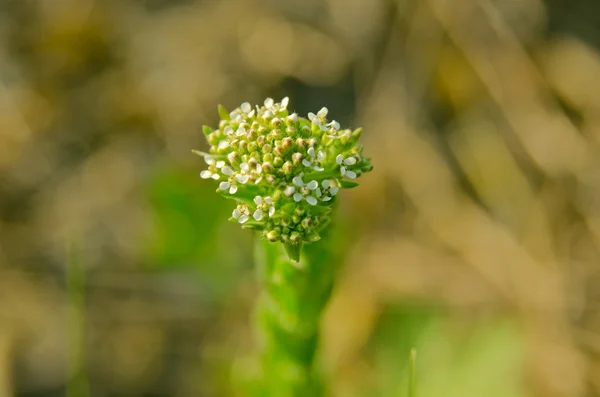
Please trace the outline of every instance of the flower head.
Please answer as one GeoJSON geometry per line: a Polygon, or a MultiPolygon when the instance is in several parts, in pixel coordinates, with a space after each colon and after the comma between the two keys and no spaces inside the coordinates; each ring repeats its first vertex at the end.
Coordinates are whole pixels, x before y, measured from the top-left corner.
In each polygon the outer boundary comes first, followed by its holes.
{"type": "MultiPolygon", "coordinates": [[[[286,96],[280,103],[268,97],[261,106],[252,107],[247,101],[229,113],[221,105],[218,110],[221,117],[218,129],[203,126],[203,131],[210,146],[209,153],[194,151],[204,158],[208,168],[200,172],[201,178],[217,180],[217,192],[239,203],[229,219],[243,227],[260,231],[271,242],[282,241],[289,252],[298,252],[302,242],[313,242],[319,239],[319,233],[328,222],[330,213],[337,198],[339,189],[357,186],[352,180],[373,169],[370,160],[362,156],[362,145],[358,143],[362,130],[340,129],[340,124],[336,120],[327,121],[328,109],[324,108],[304,118],[288,111],[289,100],[286,96]]],[[[298,259],[295,253],[292,259],[298,259]]]]}

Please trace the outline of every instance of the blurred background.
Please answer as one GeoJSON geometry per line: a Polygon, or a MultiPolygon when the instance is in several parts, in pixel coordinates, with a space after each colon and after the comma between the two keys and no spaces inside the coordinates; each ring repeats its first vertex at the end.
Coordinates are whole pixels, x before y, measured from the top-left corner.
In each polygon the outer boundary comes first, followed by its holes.
{"type": "Polygon", "coordinates": [[[231,371],[252,348],[251,310],[256,291],[252,261],[252,235],[225,221],[233,205],[215,194],[213,184],[197,177],[204,164],[190,149],[207,149],[200,126],[218,124],[217,103],[231,109],[243,102],[262,103],[265,97],[291,97],[290,108],[302,114],[328,106],[331,117],[350,127],[364,126],[365,154],[372,156],[375,171],[361,178],[361,188],[345,192],[336,222],[348,253],[325,318],[318,366],[330,377],[330,396],[404,396],[409,347],[418,347],[419,397],[511,396],[600,396],[600,1],[591,0],[0,0],[0,397],[236,396],[231,371]]]}

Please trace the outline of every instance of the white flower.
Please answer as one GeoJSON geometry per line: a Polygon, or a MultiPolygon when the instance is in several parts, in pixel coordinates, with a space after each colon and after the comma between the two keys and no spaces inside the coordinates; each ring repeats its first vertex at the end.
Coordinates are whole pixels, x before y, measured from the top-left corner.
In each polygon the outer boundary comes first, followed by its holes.
{"type": "Polygon", "coordinates": [[[321,187],[323,188],[321,200],[324,201],[330,201],[334,195],[335,196],[338,192],[340,187],[337,187],[337,182],[334,180],[323,180],[321,183],[321,187]]]}
{"type": "Polygon", "coordinates": [[[250,215],[248,207],[245,205],[239,205],[233,210],[232,215],[232,217],[238,220],[238,223],[242,224],[248,221],[249,219],[249,215],[250,215]]]}
{"type": "Polygon", "coordinates": [[[334,132],[335,131],[339,130],[340,126],[340,125],[337,121],[333,120],[331,122],[326,125],[331,128],[334,132]]]}
{"type": "Polygon", "coordinates": [[[207,179],[211,178],[215,180],[219,180],[220,178],[220,177],[217,173],[213,173],[209,170],[204,170],[200,172],[200,177],[203,179],[207,179]]]}
{"type": "Polygon", "coordinates": [[[216,163],[215,158],[209,155],[205,155],[204,158],[205,161],[207,165],[213,165],[216,163]]]}
{"type": "Polygon", "coordinates": [[[270,112],[276,113],[283,110],[286,110],[289,103],[289,99],[288,97],[284,97],[281,102],[282,103],[275,103],[273,99],[272,98],[268,98],[264,101],[264,105],[267,110],[268,111],[272,111],[270,112]]]}
{"type": "Polygon", "coordinates": [[[270,218],[274,215],[275,211],[274,203],[272,197],[268,196],[264,197],[260,196],[256,196],[253,200],[257,207],[256,211],[254,212],[253,217],[258,221],[262,219],[266,212],[270,218]]]}
{"type": "Polygon", "coordinates": [[[349,157],[345,159],[343,157],[341,154],[338,154],[336,158],[336,163],[341,166],[340,167],[340,172],[342,176],[345,176],[354,180],[357,176],[356,172],[347,169],[346,166],[348,166],[353,165],[357,163],[357,161],[355,157],[349,157]]]}
{"type": "Polygon", "coordinates": [[[238,188],[237,186],[233,184],[229,181],[224,181],[219,184],[219,189],[222,190],[228,190],[229,192],[229,194],[234,194],[237,192],[238,188]]]}
{"type": "Polygon", "coordinates": [[[236,181],[242,184],[246,184],[249,180],[250,179],[249,175],[236,174],[235,179],[236,177],[236,181]]]}
{"type": "MultiPolygon", "coordinates": [[[[293,194],[294,201],[299,202],[304,198],[309,204],[313,206],[317,204],[317,198],[311,195],[312,191],[318,190],[318,182],[315,180],[310,181],[306,185],[303,181],[301,176],[294,177],[292,182],[300,188],[293,194]]],[[[320,195],[320,189],[319,192],[320,195]]]]}
{"type": "Polygon", "coordinates": [[[315,151],[314,147],[310,147],[307,152],[308,156],[309,157],[302,159],[302,164],[306,167],[311,167],[315,170],[318,171],[322,171],[325,169],[320,166],[317,163],[321,161],[325,156],[323,152],[319,151],[315,157],[315,151]]]}
{"type": "Polygon", "coordinates": [[[321,118],[325,118],[326,117],[328,113],[328,109],[325,107],[323,107],[317,114],[317,116],[321,118]]]}

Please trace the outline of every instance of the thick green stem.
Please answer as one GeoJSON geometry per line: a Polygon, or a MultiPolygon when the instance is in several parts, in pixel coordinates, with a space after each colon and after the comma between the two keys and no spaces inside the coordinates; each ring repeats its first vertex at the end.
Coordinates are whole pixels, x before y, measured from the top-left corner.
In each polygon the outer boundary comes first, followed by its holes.
{"type": "Polygon", "coordinates": [[[259,240],[256,247],[256,262],[261,291],[257,307],[256,315],[259,337],[259,349],[262,378],[260,395],[281,397],[292,396],[306,396],[317,397],[322,395],[322,385],[314,365],[314,359],[319,339],[319,326],[322,313],[332,290],[335,266],[325,232],[324,238],[319,243],[307,244],[302,247],[299,262],[291,260],[283,244],[259,240]]]}

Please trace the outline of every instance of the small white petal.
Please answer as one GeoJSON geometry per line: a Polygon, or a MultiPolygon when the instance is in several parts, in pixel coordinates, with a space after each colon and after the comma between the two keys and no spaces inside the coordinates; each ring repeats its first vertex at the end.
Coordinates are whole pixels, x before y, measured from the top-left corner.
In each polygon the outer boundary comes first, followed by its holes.
{"type": "Polygon", "coordinates": [[[318,160],[322,160],[325,156],[323,152],[324,151],[319,151],[317,154],[317,158],[318,160]]]}
{"type": "Polygon", "coordinates": [[[253,200],[255,204],[260,205],[263,203],[263,199],[262,197],[257,195],[258,196],[255,196],[253,200]]]}
{"type": "Polygon", "coordinates": [[[246,164],[245,162],[240,164],[240,169],[244,171],[249,171],[249,167],[247,163],[246,164]]]}
{"type": "Polygon", "coordinates": [[[315,197],[311,196],[307,196],[306,199],[306,200],[309,204],[314,206],[315,205],[317,204],[317,199],[315,197]]]}
{"type": "Polygon", "coordinates": [[[302,194],[298,193],[295,193],[293,196],[294,201],[298,202],[302,200],[303,197],[302,194]]]}
{"type": "Polygon", "coordinates": [[[340,125],[337,121],[333,120],[331,122],[326,125],[329,126],[333,128],[335,130],[339,130],[340,126],[340,125]]]}
{"type": "Polygon", "coordinates": [[[237,192],[238,188],[236,185],[232,185],[229,190],[230,195],[231,194],[235,194],[237,192]]]}
{"type": "Polygon", "coordinates": [[[308,116],[309,120],[311,121],[317,116],[314,113],[310,112],[309,111],[308,116]]]}
{"type": "Polygon", "coordinates": [[[336,157],[336,163],[338,164],[342,164],[343,158],[344,157],[340,154],[339,153],[336,157]]]}
{"type": "Polygon", "coordinates": [[[212,174],[212,176],[211,176],[213,180],[218,180],[220,179],[220,175],[219,175],[215,173],[216,174],[212,174]]]}
{"type": "Polygon", "coordinates": [[[270,216],[268,217],[272,217],[275,213],[275,207],[273,206],[272,205],[269,209],[268,215],[270,216]]]}
{"type": "Polygon", "coordinates": [[[322,201],[330,201],[331,199],[332,198],[328,196],[324,196],[322,199],[322,201]]]}
{"type": "Polygon", "coordinates": [[[233,163],[235,160],[236,152],[232,152],[227,155],[228,162],[233,163]]]}
{"type": "Polygon", "coordinates": [[[226,135],[230,135],[233,134],[233,128],[229,125],[224,128],[224,132],[226,135]]]}
{"type": "Polygon", "coordinates": [[[326,117],[328,113],[328,109],[325,107],[323,107],[317,114],[317,116],[322,117],[326,117]]]}
{"type": "Polygon", "coordinates": [[[304,183],[301,176],[295,176],[292,181],[294,185],[300,187],[304,186],[304,183]]]}
{"type": "Polygon", "coordinates": [[[240,137],[241,136],[245,135],[246,133],[246,132],[245,128],[241,127],[240,126],[236,132],[236,136],[240,137]]]}
{"type": "Polygon", "coordinates": [[[316,117],[312,119],[311,123],[313,124],[321,127],[322,125],[320,119],[319,119],[316,117]]]}
{"type": "Polygon", "coordinates": [[[297,114],[296,113],[292,113],[289,117],[288,115],[288,120],[292,121],[293,122],[297,122],[298,118],[297,114]]]}
{"type": "Polygon", "coordinates": [[[323,180],[321,184],[324,189],[327,189],[330,185],[330,181],[328,180],[323,180]]]}
{"type": "Polygon", "coordinates": [[[253,117],[255,113],[255,110],[251,110],[248,114],[249,117],[253,117]]]}
{"type": "Polygon", "coordinates": [[[239,183],[244,184],[246,184],[249,180],[249,175],[238,175],[240,174],[236,175],[236,179],[239,183]]]}
{"type": "Polygon", "coordinates": [[[254,212],[253,217],[254,219],[258,221],[260,221],[262,219],[263,215],[262,211],[259,209],[258,209],[254,212]]]}
{"type": "Polygon", "coordinates": [[[241,110],[245,113],[249,113],[251,110],[251,105],[247,102],[245,102],[241,104],[241,110]]]}
{"type": "Polygon", "coordinates": [[[314,157],[315,155],[315,151],[314,147],[310,147],[307,152],[311,157],[314,157]]]}
{"type": "Polygon", "coordinates": [[[257,184],[262,180],[262,176],[260,177],[258,177],[255,181],[254,183],[257,184]]]}
{"type": "Polygon", "coordinates": [[[268,99],[265,99],[264,103],[265,107],[269,108],[273,106],[274,102],[275,101],[271,98],[266,98],[268,99]]]}
{"type": "Polygon", "coordinates": [[[304,160],[303,158],[302,163],[305,167],[311,167],[312,163],[309,161],[305,159],[304,160]]]}
{"type": "Polygon", "coordinates": [[[264,202],[269,205],[272,205],[273,204],[273,200],[271,196],[267,196],[264,198],[264,202]]]}
{"type": "Polygon", "coordinates": [[[305,186],[307,186],[309,190],[314,190],[318,188],[318,182],[316,180],[312,180],[305,186]]]}
{"type": "Polygon", "coordinates": [[[345,176],[351,179],[355,179],[357,176],[357,174],[353,171],[347,170],[345,174],[345,176]]]}
{"type": "Polygon", "coordinates": [[[268,110],[263,113],[263,118],[268,118],[273,117],[274,113],[268,110]]]}
{"type": "Polygon", "coordinates": [[[295,193],[295,187],[293,186],[287,186],[284,190],[284,195],[286,195],[288,197],[295,193]]]}
{"type": "Polygon", "coordinates": [[[341,166],[340,169],[341,174],[343,177],[346,173],[346,168],[343,166],[341,166]]]}
{"type": "Polygon", "coordinates": [[[212,156],[208,155],[205,155],[204,158],[205,162],[209,165],[213,165],[215,164],[215,160],[212,156]]]}
{"type": "Polygon", "coordinates": [[[225,162],[223,161],[217,161],[216,164],[216,168],[222,168],[225,164],[225,162]]]}
{"type": "Polygon", "coordinates": [[[200,177],[203,179],[209,179],[212,175],[211,171],[205,170],[200,173],[200,177]]]}
{"type": "Polygon", "coordinates": [[[239,209],[237,208],[233,210],[232,215],[233,218],[238,219],[240,217],[241,213],[239,209]]]}
{"type": "Polygon", "coordinates": [[[218,143],[218,150],[221,150],[226,148],[229,147],[229,142],[225,140],[223,140],[218,143]]]}
{"type": "Polygon", "coordinates": [[[221,171],[224,175],[231,176],[232,176],[234,172],[233,171],[231,167],[227,166],[223,166],[221,169],[221,171]]]}
{"type": "Polygon", "coordinates": [[[245,215],[240,216],[240,218],[238,220],[239,223],[242,224],[248,221],[249,220],[249,216],[244,214],[245,215]]]}
{"type": "Polygon", "coordinates": [[[357,161],[355,157],[351,157],[347,158],[343,161],[345,165],[352,165],[356,164],[357,161]]]}
{"type": "Polygon", "coordinates": [[[317,197],[321,197],[322,195],[321,189],[319,187],[318,189],[317,187],[316,192],[317,197]]]}
{"type": "Polygon", "coordinates": [[[262,172],[262,166],[259,162],[256,167],[256,173],[261,174],[262,172]]]}
{"type": "Polygon", "coordinates": [[[327,131],[328,129],[327,127],[323,125],[319,125],[322,132],[323,131],[327,131]]]}
{"type": "Polygon", "coordinates": [[[331,187],[329,190],[329,194],[330,192],[331,196],[334,196],[338,193],[339,189],[338,187],[331,187]]]}
{"type": "Polygon", "coordinates": [[[226,181],[224,181],[219,184],[219,189],[224,190],[225,190],[229,189],[230,185],[230,183],[226,181]]]}
{"type": "Polygon", "coordinates": [[[313,169],[317,171],[324,171],[324,168],[323,167],[315,166],[317,165],[313,166],[313,169]]]}
{"type": "Polygon", "coordinates": [[[281,102],[282,109],[286,109],[289,103],[289,99],[288,97],[284,97],[281,102]]]}

